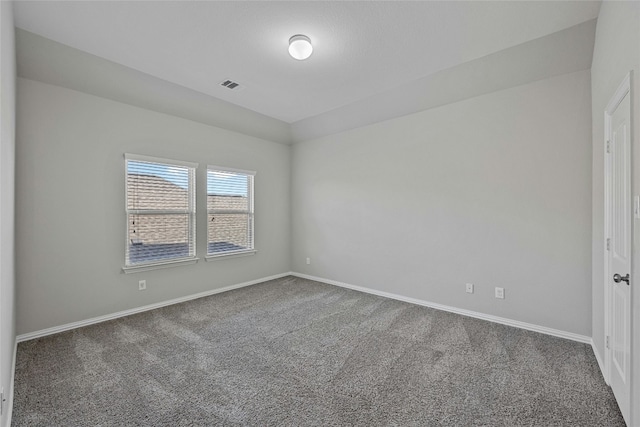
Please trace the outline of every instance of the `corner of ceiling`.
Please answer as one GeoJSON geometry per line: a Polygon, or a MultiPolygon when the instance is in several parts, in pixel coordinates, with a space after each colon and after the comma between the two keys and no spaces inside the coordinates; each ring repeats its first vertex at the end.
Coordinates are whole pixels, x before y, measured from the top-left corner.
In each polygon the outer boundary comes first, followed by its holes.
{"type": "Polygon", "coordinates": [[[404,84],[392,89],[321,114],[298,121],[291,125],[291,135],[293,143],[306,141],[422,111],[505,89],[564,74],[585,70],[591,67],[595,38],[596,18],[558,32],[452,67],[404,84]]]}
{"type": "Polygon", "coordinates": [[[79,91],[155,111],[199,122],[255,137],[289,145],[292,141],[291,126],[287,123],[231,103],[184,87],[57,42],[16,27],[16,53],[18,76],[79,91]]]}

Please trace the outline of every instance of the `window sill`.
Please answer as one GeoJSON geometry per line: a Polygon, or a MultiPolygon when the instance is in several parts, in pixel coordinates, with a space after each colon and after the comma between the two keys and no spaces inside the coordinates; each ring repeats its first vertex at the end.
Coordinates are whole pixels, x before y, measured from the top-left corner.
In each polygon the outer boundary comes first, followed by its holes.
{"type": "Polygon", "coordinates": [[[248,250],[232,252],[225,253],[214,255],[208,255],[205,257],[206,261],[218,261],[218,260],[234,258],[238,257],[251,256],[256,254],[258,250],[252,249],[253,250],[248,250]]]}
{"type": "Polygon", "coordinates": [[[122,267],[123,273],[128,274],[153,270],[178,266],[188,265],[197,263],[199,260],[199,258],[191,258],[185,259],[172,261],[162,262],[157,263],[122,267]]]}

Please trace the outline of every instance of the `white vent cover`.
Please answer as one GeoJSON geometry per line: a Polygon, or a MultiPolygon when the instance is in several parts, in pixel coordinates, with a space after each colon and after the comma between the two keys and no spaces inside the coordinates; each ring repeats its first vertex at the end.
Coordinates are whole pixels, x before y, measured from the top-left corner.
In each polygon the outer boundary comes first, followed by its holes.
{"type": "Polygon", "coordinates": [[[229,89],[237,91],[242,89],[245,87],[236,82],[229,79],[228,79],[221,82],[220,85],[229,89]]]}

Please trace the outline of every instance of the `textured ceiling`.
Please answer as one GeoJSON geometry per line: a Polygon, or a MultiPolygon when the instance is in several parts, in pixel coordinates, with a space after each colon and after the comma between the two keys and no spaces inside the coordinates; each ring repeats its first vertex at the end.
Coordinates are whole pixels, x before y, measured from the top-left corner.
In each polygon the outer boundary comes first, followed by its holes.
{"type": "MultiPolygon", "coordinates": [[[[195,2],[185,1],[165,2],[137,1],[127,2],[20,1],[14,6],[16,26],[50,39],[185,87],[289,123],[293,123],[357,103],[394,89],[405,92],[417,81],[442,71],[548,35],[596,18],[600,3],[588,1],[434,2],[323,2],[317,1],[281,2],[195,2]],[[300,33],[308,35],[314,43],[314,53],[308,61],[295,61],[287,55],[287,42],[290,36],[300,33]],[[241,91],[233,91],[220,87],[218,82],[231,78],[246,87],[241,91]]],[[[552,62],[555,58],[542,55],[538,60],[552,62]]]]}

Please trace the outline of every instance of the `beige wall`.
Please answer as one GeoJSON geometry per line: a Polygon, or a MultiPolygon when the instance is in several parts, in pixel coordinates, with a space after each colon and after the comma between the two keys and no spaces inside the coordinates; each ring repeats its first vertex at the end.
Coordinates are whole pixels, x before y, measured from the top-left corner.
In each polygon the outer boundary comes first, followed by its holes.
{"type": "Polygon", "coordinates": [[[497,92],[292,146],[293,271],[360,286],[565,331],[590,337],[591,331],[591,123],[589,71],[580,71],[497,92]],[[505,300],[494,299],[494,286],[505,287],[505,300]],[[475,294],[464,293],[467,281],[476,284],[475,294]]]}
{"type": "Polygon", "coordinates": [[[289,208],[290,150],[287,146],[71,90],[26,79],[18,79],[17,209],[17,330],[22,334],[287,272],[290,267],[289,208]],[[196,173],[197,233],[197,255],[202,258],[206,253],[206,165],[210,164],[255,171],[255,237],[257,255],[195,264],[125,275],[122,270],[126,237],[124,152],[199,163],[196,173]],[[147,279],[147,291],[138,291],[139,279],[147,279]]]}
{"type": "MultiPolygon", "coordinates": [[[[595,349],[604,361],[604,173],[604,111],[609,101],[627,74],[632,70],[632,110],[633,194],[640,194],[640,133],[637,128],[640,109],[640,93],[638,89],[638,80],[640,76],[640,2],[603,1],[597,25],[592,71],[593,163],[592,206],[593,211],[592,270],[593,339],[595,349]]],[[[635,412],[632,416],[632,425],[640,425],[640,338],[640,293],[632,290],[633,308],[632,342],[634,358],[632,370],[634,388],[632,392],[632,407],[635,412]]],[[[632,284],[639,281],[633,279],[640,277],[640,228],[635,220],[634,227],[634,256],[632,269],[632,284]]]]}

